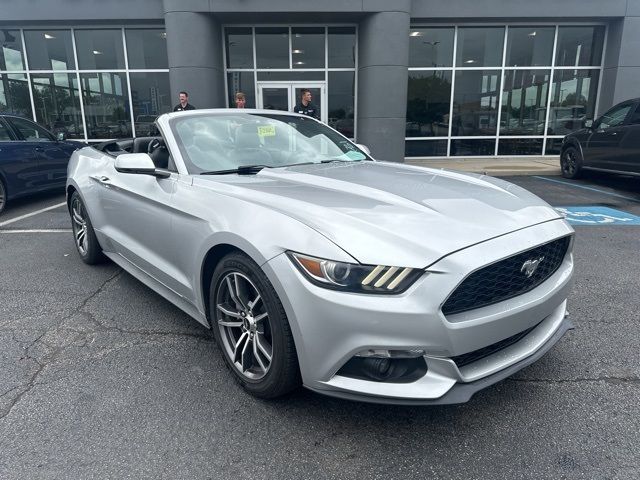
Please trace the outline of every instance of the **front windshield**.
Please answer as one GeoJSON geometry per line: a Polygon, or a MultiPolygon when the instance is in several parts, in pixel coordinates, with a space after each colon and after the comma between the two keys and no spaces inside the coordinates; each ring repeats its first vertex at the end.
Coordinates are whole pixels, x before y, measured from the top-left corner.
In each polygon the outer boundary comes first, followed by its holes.
{"type": "Polygon", "coordinates": [[[269,167],[275,167],[307,163],[320,163],[324,161],[360,161],[368,158],[358,147],[330,128],[312,119],[288,115],[260,113],[241,113],[231,112],[227,114],[199,114],[173,119],[171,126],[190,174],[234,169],[248,165],[259,165],[269,167]]]}

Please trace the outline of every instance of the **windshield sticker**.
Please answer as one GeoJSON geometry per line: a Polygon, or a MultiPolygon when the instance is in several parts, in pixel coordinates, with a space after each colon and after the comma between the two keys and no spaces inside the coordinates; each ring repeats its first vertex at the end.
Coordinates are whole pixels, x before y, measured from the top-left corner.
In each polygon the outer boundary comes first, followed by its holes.
{"type": "Polygon", "coordinates": [[[357,151],[351,150],[344,153],[344,155],[348,158],[352,160],[362,160],[364,157],[364,155],[357,151]]]}
{"type": "Polygon", "coordinates": [[[273,125],[268,125],[264,126],[258,126],[258,135],[261,137],[271,137],[276,135],[275,126],[273,125]]]}

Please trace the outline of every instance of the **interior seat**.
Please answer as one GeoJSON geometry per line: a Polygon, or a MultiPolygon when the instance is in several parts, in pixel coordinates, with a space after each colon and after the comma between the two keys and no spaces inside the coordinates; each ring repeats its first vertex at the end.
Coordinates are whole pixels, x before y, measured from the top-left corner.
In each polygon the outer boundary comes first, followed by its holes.
{"type": "Polygon", "coordinates": [[[169,164],[169,152],[164,141],[161,137],[152,137],[151,141],[148,143],[147,152],[155,164],[156,168],[167,169],[169,164]]]}

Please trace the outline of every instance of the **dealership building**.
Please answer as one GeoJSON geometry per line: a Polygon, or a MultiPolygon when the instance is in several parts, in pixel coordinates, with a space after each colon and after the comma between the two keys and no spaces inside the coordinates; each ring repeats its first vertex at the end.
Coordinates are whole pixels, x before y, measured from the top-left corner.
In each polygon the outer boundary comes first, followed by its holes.
{"type": "Polygon", "coordinates": [[[155,116],[173,110],[179,91],[186,90],[196,108],[234,107],[233,95],[240,90],[247,96],[247,107],[292,110],[303,88],[310,89],[324,122],[370,148],[376,158],[401,161],[406,157],[556,155],[564,135],[581,127],[583,120],[601,114],[619,101],[640,96],[640,0],[386,0],[0,0],[0,113],[14,113],[32,118],[53,131],[88,141],[153,134],[155,116]]]}

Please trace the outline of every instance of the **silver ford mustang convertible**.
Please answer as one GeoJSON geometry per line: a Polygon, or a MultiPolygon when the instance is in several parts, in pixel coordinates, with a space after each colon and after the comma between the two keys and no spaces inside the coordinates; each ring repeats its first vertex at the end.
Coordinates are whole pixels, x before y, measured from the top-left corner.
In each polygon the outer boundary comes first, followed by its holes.
{"type": "Polygon", "coordinates": [[[205,110],[164,114],[156,120],[161,136],[109,142],[75,151],[68,166],[67,197],[77,249],[86,264],[109,259],[206,326],[212,328],[220,350],[234,376],[249,393],[264,398],[278,397],[301,385],[317,392],[354,400],[402,404],[437,404],[465,402],[475,393],[539,359],[571,326],[565,309],[573,270],[573,231],[560,214],[536,196],[510,183],[484,176],[421,168],[372,160],[366,149],[310,117],[268,110],[205,110]]]}

